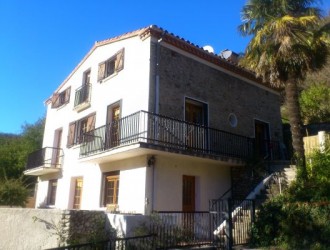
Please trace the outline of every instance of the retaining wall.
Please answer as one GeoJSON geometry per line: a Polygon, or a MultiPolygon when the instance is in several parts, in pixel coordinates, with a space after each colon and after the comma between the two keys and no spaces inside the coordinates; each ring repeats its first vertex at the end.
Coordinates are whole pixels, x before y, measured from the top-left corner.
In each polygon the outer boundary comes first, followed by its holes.
{"type": "Polygon", "coordinates": [[[110,237],[111,233],[111,226],[104,211],[67,210],[47,209],[10,208],[0,208],[0,250],[32,250],[52,248],[68,243],[72,244],[86,242],[100,239],[106,237],[110,237]]]}

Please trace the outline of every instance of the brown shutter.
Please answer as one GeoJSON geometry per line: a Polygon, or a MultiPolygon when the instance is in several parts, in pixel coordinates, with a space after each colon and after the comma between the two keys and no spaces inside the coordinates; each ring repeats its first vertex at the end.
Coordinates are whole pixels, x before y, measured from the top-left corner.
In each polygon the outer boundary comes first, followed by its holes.
{"type": "Polygon", "coordinates": [[[65,90],[65,94],[64,103],[68,103],[70,99],[70,97],[71,87],[70,87],[65,90]]]}
{"type": "Polygon", "coordinates": [[[122,49],[118,52],[116,56],[116,60],[115,71],[118,72],[122,70],[124,66],[124,48],[122,49]]]}
{"type": "Polygon", "coordinates": [[[74,122],[69,125],[69,129],[68,140],[67,145],[70,146],[74,145],[75,139],[74,140],[75,136],[75,132],[76,122],[74,122]]]}
{"type": "Polygon", "coordinates": [[[52,108],[57,108],[58,107],[59,97],[60,95],[57,93],[53,95],[51,99],[52,103],[52,107],[51,105],[52,108]]]}
{"type": "Polygon", "coordinates": [[[105,62],[103,62],[99,64],[98,69],[98,81],[99,81],[105,78],[105,62]]]}
{"type": "Polygon", "coordinates": [[[94,114],[90,116],[87,118],[87,130],[86,132],[93,130],[95,127],[95,117],[96,115],[94,114]]]}

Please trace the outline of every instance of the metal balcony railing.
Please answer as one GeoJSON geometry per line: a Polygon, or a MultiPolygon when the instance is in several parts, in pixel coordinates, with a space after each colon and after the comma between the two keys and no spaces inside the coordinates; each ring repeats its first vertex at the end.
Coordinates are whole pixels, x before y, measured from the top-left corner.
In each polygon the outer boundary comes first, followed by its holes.
{"type": "Polygon", "coordinates": [[[75,91],[75,98],[74,107],[76,107],[80,105],[81,104],[85,103],[89,103],[90,101],[91,86],[90,84],[86,84],[84,85],[83,85],[75,91]]]}
{"type": "Polygon", "coordinates": [[[160,115],[158,115],[144,111],[139,111],[112,123],[95,129],[89,132],[84,135],[84,141],[81,145],[80,152],[80,156],[84,157],[88,156],[122,146],[129,145],[135,143],[146,143],[152,146],[156,146],[160,148],[184,151],[188,153],[197,154],[207,154],[217,156],[224,156],[233,157],[241,159],[245,159],[253,155],[254,139],[242,136],[212,128],[190,123],[160,115]]]}
{"type": "Polygon", "coordinates": [[[39,150],[35,151],[28,156],[28,158],[26,166],[26,170],[29,170],[40,167],[49,168],[61,168],[63,155],[63,150],[60,148],[46,147],[39,150]]]}

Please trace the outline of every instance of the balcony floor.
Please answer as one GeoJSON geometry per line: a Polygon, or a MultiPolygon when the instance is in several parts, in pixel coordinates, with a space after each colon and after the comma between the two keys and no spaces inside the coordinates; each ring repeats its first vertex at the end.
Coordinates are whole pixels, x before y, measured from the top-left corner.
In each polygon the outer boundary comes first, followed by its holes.
{"type": "Polygon", "coordinates": [[[95,154],[88,156],[80,158],[80,162],[96,163],[98,164],[120,160],[139,156],[146,155],[171,155],[171,157],[193,158],[196,160],[222,163],[223,165],[238,166],[244,165],[244,161],[241,159],[225,156],[219,156],[191,151],[173,149],[161,146],[158,146],[154,144],[150,144],[142,142],[138,142],[133,144],[109,149],[105,151],[101,151],[95,154]]]}
{"type": "Polygon", "coordinates": [[[39,167],[38,167],[30,169],[24,171],[24,175],[38,176],[43,175],[55,173],[57,173],[61,171],[61,169],[56,167],[49,167],[41,166],[39,167]]]}

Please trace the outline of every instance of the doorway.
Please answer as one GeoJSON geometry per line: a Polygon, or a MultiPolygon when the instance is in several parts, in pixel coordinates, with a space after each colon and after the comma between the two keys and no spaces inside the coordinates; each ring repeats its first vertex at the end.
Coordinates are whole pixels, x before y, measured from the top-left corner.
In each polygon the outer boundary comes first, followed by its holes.
{"type": "Polygon", "coordinates": [[[108,106],[107,111],[107,116],[106,137],[106,147],[109,148],[115,147],[119,145],[120,143],[120,126],[121,110],[120,101],[116,103],[108,106]]]}
{"type": "Polygon", "coordinates": [[[188,98],[186,98],[185,103],[185,120],[187,123],[186,128],[187,126],[186,133],[186,143],[188,148],[193,149],[199,150],[203,150],[207,149],[207,129],[208,123],[207,108],[207,104],[188,98]]]}
{"type": "Polygon", "coordinates": [[[183,185],[182,188],[182,211],[185,212],[194,212],[195,210],[195,176],[191,176],[183,175],[182,180],[183,185]]]}
{"type": "Polygon", "coordinates": [[[60,167],[61,163],[61,158],[62,136],[62,132],[63,132],[62,128],[55,130],[54,138],[53,149],[52,155],[52,159],[51,163],[52,167],[56,167],[54,168],[60,167]]]}
{"type": "Polygon", "coordinates": [[[266,159],[270,157],[269,147],[268,147],[270,140],[269,124],[265,122],[259,120],[255,120],[255,148],[257,156],[261,158],[266,159]]]}

